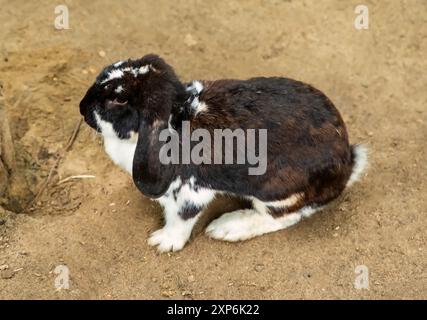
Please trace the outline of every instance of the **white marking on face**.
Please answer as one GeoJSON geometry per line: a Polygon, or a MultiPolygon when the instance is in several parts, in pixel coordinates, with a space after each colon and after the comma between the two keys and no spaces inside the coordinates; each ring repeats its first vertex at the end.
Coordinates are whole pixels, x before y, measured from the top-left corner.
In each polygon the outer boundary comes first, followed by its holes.
{"type": "Polygon", "coordinates": [[[123,70],[119,69],[114,69],[109,72],[107,78],[102,81],[101,84],[103,84],[114,79],[115,79],[123,77],[124,73],[123,70]]]}
{"type": "Polygon", "coordinates": [[[126,61],[119,61],[115,63],[114,62],[114,67],[118,67],[124,63],[126,61]]]}
{"type": "Polygon", "coordinates": [[[126,170],[131,176],[132,174],[133,160],[135,152],[137,142],[138,138],[138,134],[134,132],[131,132],[131,137],[128,139],[120,139],[114,129],[111,123],[103,120],[101,118],[97,112],[94,112],[95,118],[104,139],[104,147],[107,154],[108,154],[115,164],[126,170]]]}
{"type": "Polygon", "coordinates": [[[122,85],[119,85],[115,90],[116,93],[120,93],[124,91],[124,89],[122,85]]]}
{"type": "Polygon", "coordinates": [[[111,70],[108,74],[106,78],[102,81],[101,80],[101,84],[105,84],[105,83],[110,81],[114,79],[119,79],[123,77],[125,72],[129,72],[133,74],[134,77],[137,77],[140,72],[140,68],[136,68],[127,67],[123,68],[119,68],[111,70]]]}

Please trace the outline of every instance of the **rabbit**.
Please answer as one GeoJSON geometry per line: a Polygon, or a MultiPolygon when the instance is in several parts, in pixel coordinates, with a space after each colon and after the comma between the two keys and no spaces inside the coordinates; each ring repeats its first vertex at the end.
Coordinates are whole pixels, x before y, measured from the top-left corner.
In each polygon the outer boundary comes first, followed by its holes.
{"type": "MultiPolygon", "coordinates": [[[[219,195],[227,195],[249,201],[249,208],[227,212],[211,222],[204,231],[209,237],[230,242],[240,241],[287,228],[308,217],[338,197],[345,189],[360,178],[367,164],[367,148],[363,145],[350,145],[346,128],[342,118],[332,102],[320,91],[305,83],[282,77],[260,77],[243,80],[228,79],[213,81],[194,80],[188,83],[181,82],[170,65],[157,55],[149,54],[139,59],[120,61],[106,67],[97,77],[95,82],[88,90],[80,104],[80,111],[88,125],[102,134],[106,152],[114,162],[130,174],[136,187],[146,196],[160,203],[164,212],[165,226],[150,235],[148,243],[162,252],[181,250],[189,240],[193,227],[203,214],[203,210],[219,195]],[[180,147],[184,144],[184,123],[192,133],[201,128],[211,133],[218,129],[266,130],[267,136],[263,141],[260,133],[257,140],[260,144],[257,150],[266,146],[266,165],[262,174],[249,174],[251,163],[229,163],[220,165],[212,162],[198,163],[178,161],[174,163],[164,164],[161,159],[162,148],[174,138],[162,139],[162,133],[167,132],[177,135],[180,147]]],[[[210,154],[210,159],[218,154],[216,150],[210,154]]],[[[218,153],[224,153],[223,147],[218,153]]]]}

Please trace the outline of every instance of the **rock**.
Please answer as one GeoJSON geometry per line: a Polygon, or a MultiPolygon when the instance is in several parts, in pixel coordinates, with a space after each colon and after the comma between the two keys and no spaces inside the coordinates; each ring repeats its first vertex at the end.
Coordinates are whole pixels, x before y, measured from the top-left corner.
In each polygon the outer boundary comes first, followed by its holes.
{"type": "Polygon", "coordinates": [[[264,265],[260,264],[257,264],[254,268],[256,272],[260,272],[264,269],[264,265]]]}
{"type": "Polygon", "coordinates": [[[3,270],[0,274],[0,278],[5,279],[10,279],[14,277],[15,273],[11,270],[10,270],[6,269],[8,270],[3,270]]]}
{"type": "Polygon", "coordinates": [[[193,47],[193,46],[197,45],[198,42],[197,41],[191,34],[187,34],[184,39],[184,43],[189,47],[193,47]]]}
{"type": "Polygon", "coordinates": [[[191,291],[185,290],[183,291],[182,291],[181,295],[185,297],[192,297],[193,295],[193,293],[191,291]]]}
{"type": "Polygon", "coordinates": [[[100,57],[105,57],[106,56],[106,52],[102,50],[101,49],[98,53],[100,57]]]}
{"type": "Polygon", "coordinates": [[[189,281],[187,282],[193,283],[195,281],[195,277],[192,275],[190,275],[187,280],[189,281]]]}
{"type": "Polygon", "coordinates": [[[169,297],[167,298],[174,296],[175,294],[176,293],[172,290],[165,290],[167,291],[162,291],[161,295],[164,297],[169,297]]]}

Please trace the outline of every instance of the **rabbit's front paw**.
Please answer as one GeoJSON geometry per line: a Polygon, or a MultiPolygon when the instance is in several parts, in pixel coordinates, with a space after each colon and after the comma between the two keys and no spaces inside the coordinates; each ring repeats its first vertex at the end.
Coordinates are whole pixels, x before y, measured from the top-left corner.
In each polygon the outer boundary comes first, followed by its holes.
{"type": "Polygon", "coordinates": [[[163,227],[165,228],[160,229],[156,231],[151,234],[148,240],[148,244],[152,246],[157,246],[158,251],[161,252],[178,251],[182,249],[188,240],[189,236],[183,234],[172,228],[163,227]]]}

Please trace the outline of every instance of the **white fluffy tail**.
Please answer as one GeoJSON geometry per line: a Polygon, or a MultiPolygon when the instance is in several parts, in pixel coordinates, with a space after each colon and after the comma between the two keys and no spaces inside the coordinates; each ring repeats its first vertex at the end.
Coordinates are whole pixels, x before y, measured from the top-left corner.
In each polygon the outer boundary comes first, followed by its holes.
{"type": "Polygon", "coordinates": [[[366,146],[362,145],[352,145],[351,148],[352,149],[353,165],[352,173],[348,181],[346,186],[349,187],[355,182],[359,180],[362,174],[366,168],[368,163],[368,150],[366,146]]]}

